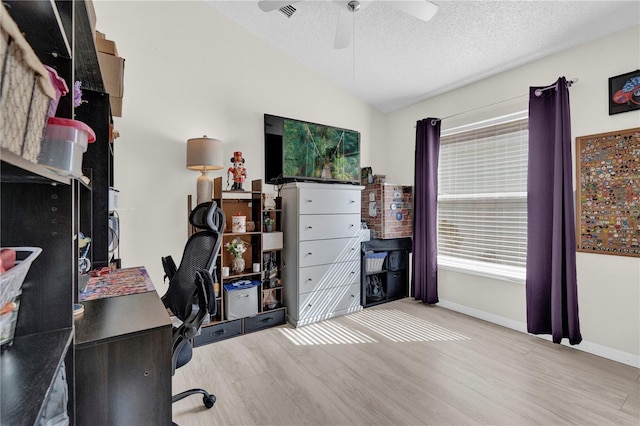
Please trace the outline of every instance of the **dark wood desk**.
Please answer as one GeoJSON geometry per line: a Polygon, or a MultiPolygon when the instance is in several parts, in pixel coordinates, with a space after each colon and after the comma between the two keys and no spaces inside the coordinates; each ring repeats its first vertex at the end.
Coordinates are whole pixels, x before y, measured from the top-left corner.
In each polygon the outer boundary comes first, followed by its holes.
{"type": "Polygon", "coordinates": [[[99,299],[83,302],[86,311],[75,319],[75,351],[76,425],[171,425],[171,356],[172,334],[171,321],[160,299],[155,291],[99,299]]]}

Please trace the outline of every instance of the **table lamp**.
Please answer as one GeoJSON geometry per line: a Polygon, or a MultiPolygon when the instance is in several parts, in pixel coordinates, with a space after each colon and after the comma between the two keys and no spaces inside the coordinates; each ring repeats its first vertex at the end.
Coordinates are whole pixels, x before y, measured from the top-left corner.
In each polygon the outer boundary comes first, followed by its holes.
{"type": "Polygon", "coordinates": [[[188,139],[187,144],[187,169],[201,171],[202,175],[197,179],[197,205],[206,202],[211,201],[212,197],[213,184],[206,173],[210,170],[218,170],[224,168],[223,153],[223,146],[220,140],[209,138],[206,135],[201,138],[196,138],[188,139]]]}

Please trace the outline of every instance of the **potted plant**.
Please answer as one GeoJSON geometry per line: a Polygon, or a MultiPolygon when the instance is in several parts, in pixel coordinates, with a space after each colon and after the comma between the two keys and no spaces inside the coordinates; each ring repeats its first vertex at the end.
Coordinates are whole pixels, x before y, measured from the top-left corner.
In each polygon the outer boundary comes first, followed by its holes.
{"type": "Polygon", "coordinates": [[[245,262],[243,257],[243,253],[247,250],[246,244],[241,238],[236,238],[231,241],[225,244],[225,247],[228,252],[234,256],[232,260],[231,266],[231,270],[235,273],[240,273],[244,272],[245,266],[245,262]]]}
{"type": "Polygon", "coordinates": [[[264,221],[266,232],[272,232],[274,223],[274,219],[268,217],[264,219],[264,221]]]}

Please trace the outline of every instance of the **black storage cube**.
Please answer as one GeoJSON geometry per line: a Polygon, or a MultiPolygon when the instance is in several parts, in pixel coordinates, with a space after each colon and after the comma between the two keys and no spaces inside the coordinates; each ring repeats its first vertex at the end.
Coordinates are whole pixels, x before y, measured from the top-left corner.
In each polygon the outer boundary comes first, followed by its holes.
{"type": "Polygon", "coordinates": [[[388,271],[386,274],[386,290],[388,299],[402,298],[407,296],[407,286],[406,271],[402,270],[395,271],[388,271]]]}
{"type": "Polygon", "coordinates": [[[361,303],[363,307],[372,306],[407,297],[409,293],[409,254],[413,248],[411,238],[399,238],[397,239],[375,239],[361,243],[361,303]],[[367,263],[372,257],[386,254],[382,270],[378,268],[369,268],[367,263]]]}
{"type": "Polygon", "coordinates": [[[391,271],[399,271],[397,270],[405,269],[406,265],[406,250],[393,250],[388,252],[387,259],[386,258],[387,266],[386,270],[391,271]]]}

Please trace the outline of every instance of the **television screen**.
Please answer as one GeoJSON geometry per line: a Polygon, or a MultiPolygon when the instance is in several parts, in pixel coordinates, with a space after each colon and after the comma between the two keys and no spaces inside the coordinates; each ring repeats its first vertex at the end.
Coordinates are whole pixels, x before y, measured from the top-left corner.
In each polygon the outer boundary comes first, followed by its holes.
{"type": "Polygon", "coordinates": [[[265,179],[267,183],[281,183],[293,181],[315,181],[333,183],[345,183],[360,184],[360,134],[356,131],[265,114],[265,179]]]}

